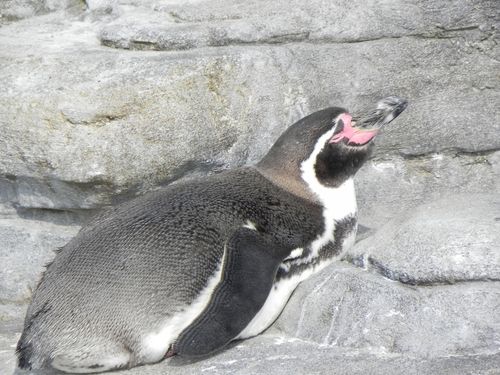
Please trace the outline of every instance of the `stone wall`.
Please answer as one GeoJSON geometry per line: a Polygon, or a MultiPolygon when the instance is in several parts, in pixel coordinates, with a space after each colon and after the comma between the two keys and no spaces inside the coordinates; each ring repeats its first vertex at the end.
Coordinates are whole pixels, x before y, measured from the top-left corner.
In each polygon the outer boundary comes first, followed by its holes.
{"type": "Polygon", "coordinates": [[[326,304],[319,288],[304,308],[300,297],[295,297],[274,329],[330,347],[375,349],[379,353],[407,353],[412,356],[498,355],[500,321],[493,314],[485,322],[436,331],[434,337],[443,337],[444,343],[423,351],[420,345],[436,327],[418,320],[432,319],[425,308],[465,319],[469,307],[478,318],[498,308],[499,268],[500,166],[500,49],[497,37],[500,7],[496,0],[390,0],[386,1],[344,0],[209,1],[151,0],[5,0],[0,5],[0,227],[0,320],[20,319],[44,264],[53,257],[53,250],[69,240],[87,218],[100,209],[177,180],[257,162],[286,127],[303,116],[327,106],[340,105],[355,111],[391,94],[408,98],[410,107],[377,138],[377,150],[357,178],[361,223],[369,229],[343,264],[332,267],[299,289],[294,296],[308,295],[319,285],[333,292],[326,304]],[[350,310],[393,317],[410,316],[389,327],[375,318],[374,335],[362,334],[368,323],[357,326],[348,320],[350,310]],[[318,324],[296,326],[302,308],[324,313],[318,324]],[[463,248],[479,241],[467,229],[476,223],[485,242],[469,253],[463,248]],[[341,336],[344,328],[357,333],[340,341],[324,336],[330,328],[341,336]],[[446,234],[426,219],[427,208],[437,223],[451,223],[446,234]],[[340,298],[343,287],[360,291],[352,301],[340,298]],[[403,234],[418,239],[432,232],[424,242],[403,242],[403,234]],[[454,238],[461,239],[444,253],[437,252],[454,238]],[[485,293],[483,308],[475,298],[463,295],[485,293]],[[423,323],[421,335],[410,335],[413,326],[423,323]],[[334,324],[336,311],[345,311],[344,320],[334,324]],[[474,220],[454,220],[459,213],[471,216],[474,220]],[[380,305],[368,303],[372,295],[379,295],[380,305]],[[406,225],[404,234],[393,228],[403,221],[406,225]],[[378,341],[373,338],[390,328],[390,332],[378,341]],[[463,262],[456,266],[457,248],[463,262]],[[393,280],[387,289],[384,277],[393,280]],[[373,241],[387,245],[374,248],[373,241]],[[458,304],[456,311],[445,307],[458,304]],[[455,343],[470,340],[463,347],[455,343]]]}

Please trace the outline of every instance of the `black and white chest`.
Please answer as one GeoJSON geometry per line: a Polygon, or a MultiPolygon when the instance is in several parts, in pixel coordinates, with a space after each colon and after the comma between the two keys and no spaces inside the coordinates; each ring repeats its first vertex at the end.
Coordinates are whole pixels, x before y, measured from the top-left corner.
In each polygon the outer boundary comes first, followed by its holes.
{"type": "Polygon", "coordinates": [[[279,267],[274,284],[268,296],[264,305],[246,328],[239,334],[238,338],[246,338],[254,336],[262,332],[276,320],[293,292],[301,282],[341,257],[354,244],[357,225],[357,208],[354,184],[353,180],[349,179],[339,186],[334,188],[324,186],[316,182],[314,175],[307,176],[307,159],[303,166],[304,179],[310,178],[310,185],[320,201],[322,205],[323,226],[316,238],[305,246],[294,249],[279,267]]]}

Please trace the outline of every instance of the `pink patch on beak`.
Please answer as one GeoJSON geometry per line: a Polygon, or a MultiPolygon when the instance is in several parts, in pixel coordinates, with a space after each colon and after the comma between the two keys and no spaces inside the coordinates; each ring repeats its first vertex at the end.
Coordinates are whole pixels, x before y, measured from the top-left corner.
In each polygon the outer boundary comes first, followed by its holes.
{"type": "Polygon", "coordinates": [[[369,130],[357,128],[352,126],[352,117],[349,113],[345,113],[340,116],[339,122],[340,120],[343,122],[344,126],[342,131],[334,135],[328,143],[337,143],[344,139],[344,138],[348,140],[348,144],[352,144],[363,145],[367,143],[374,138],[378,131],[378,129],[369,129],[369,130]]]}

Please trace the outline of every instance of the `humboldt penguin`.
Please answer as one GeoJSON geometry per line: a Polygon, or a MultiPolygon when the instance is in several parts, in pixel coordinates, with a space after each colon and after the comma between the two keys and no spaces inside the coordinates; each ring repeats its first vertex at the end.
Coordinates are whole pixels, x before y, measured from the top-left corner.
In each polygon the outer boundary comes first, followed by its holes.
{"type": "Polygon", "coordinates": [[[353,244],[357,226],[357,211],[353,177],[367,159],[373,147],[373,141],[381,126],[397,117],[406,108],[406,100],[394,97],[381,100],[370,113],[353,118],[344,108],[332,107],[311,114],[289,127],[257,165],[230,170],[203,178],[176,183],[106,210],[81,229],[77,236],[59,251],[42,276],[26,315],[23,333],[17,345],[18,366],[25,369],[52,367],[66,372],[81,373],[99,372],[157,362],[172,355],[195,357],[208,355],[222,348],[231,341],[257,335],[273,323],[300,282],[340,257],[353,244]]]}

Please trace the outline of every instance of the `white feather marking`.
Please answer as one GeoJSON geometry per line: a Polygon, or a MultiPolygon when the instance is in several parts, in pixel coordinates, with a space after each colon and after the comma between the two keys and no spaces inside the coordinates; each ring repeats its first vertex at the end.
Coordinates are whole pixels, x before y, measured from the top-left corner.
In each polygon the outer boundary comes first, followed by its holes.
{"type": "Polygon", "coordinates": [[[247,220],[245,224],[244,223],[243,227],[246,228],[256,231],[257,231],[257,229],[256,224],[249,220],[247,220]]]}
{"type": "Polygon", "coordinates": [[[290,296],[302,279],[302,274],[278,281],[280,282],[274,284],[263,306],[241,333],[238,335],[237,339],[242,339],[252,337],[259,334],[273,323],[279,315],[284,307],[290,296]]]}
{"type": "Polygon", "coordinates": [[[140,355],[145,363],[153,363],[162,359],[165,355],[169,347],[183,330],[190,325],[207,306],[214,290],[221,280],[225,260],[226,248],[224,248],[224,254],[223,259],[217,268],[215,273],[207,282],[205,287],[191,304],[165,321],[161,329],[157,332],[151,333],[143,339],[140,355]]]}
{"type": "Polygon", "coordinates": [[[130,354],[124,351],[125,352],[115,354],[109,357],[105,357],[105,353],[103,353],[103,357],[99,358],[89,358],[84,356],[84,353],[78,353],[81,354],[76,356],[66,355],[56,355],[51,363],[51,366],[60,371],[71,373],[94,373],[97,371],[107,371],[118,368],[125,367],[128,363],[130,359],[130,354]],[[91,366],[96,364],[101,366],[97,369],[91,366]]]}
{"type": "Polygon", "coordinates": [[[327,259],[313,266],[313,265],[301,272],[290,277],[284,278],[275,283],[268,296],[263,306],[252,320],[238,336],[237,339],[243,339],[257,335],[270,326],[278,317],[288,301],[292,293],[301,282],[323,269],[337,259],[341,258],[344,253],[353,245],[355,237],[354,231],[343,241],[342,252],[335,257],[327,259]]]}
{"type": "MultiPolygon", "coordinates": [[[[337,259],[341,258],[344,253],[351,248],[356,237],[354,230],[351,234],[344,239],[342,247],[342,252],[335,257],[327,259],[296,274],[290,277],[284,278],[275,283],[268,296],[264,305],[240,334],[235,339],[243,339],[255,336],[262,332],[276,320],[285,306],[293,292],[301,282],[305,280],[314,274],[320,271],[337,259]]],[[[331,276],[314,289],[312,293],[316,293],[330,278],[331,276]]]]}
{"type": "MultiPolygon", "coordinates": [[[[357,208],[354,185],[352,177],[336,188],[332,188],[322,185],[316,176],[315,169],[316,158],[322,150],[329,139],[333,136],[336,126],[319,138],[310,157],[301,164],[302,177],[312,191],[318,198],[323,206],[324,232],[317,237],[309,246],[311,251],[307,257],[303,258],[293,259],[296,254],[292,254],[296,249],[286,259],[291,258],[293,264],[299,264],[308,263],[313,259],[318,256],[321,248],[334,240],[335,222],[356,214],[357,208]]],[[[260,333],[272,324],[280,314],[292,293],[301,282],[330,264],[333,260],[341,257],[347,249],[351,247],[354,242],[355,230],[343,241],[342,252],[331,258],[311,266],[300,273],[295,274],[290,277],[284,278],[275,283],[262,308],[237,338],[241,339],[254,336],[260,333]]],[[[287,271],[291,268],[291,263],[282,263],[279,267],[287,271]]],[[[335,121],[339,120],[340,115],[335,121]]]]}
{"type": "MultiPolygon", "coordinates": [[[[315,166],[317,157],[321,152],[335,131],[336,125],[331,130],[321,136],[318,140],[311,155],[301,165],[302,177],[312,192],[317,196],[323,207],[323,213],[325,229],[310,246],[311,251],[307,258],[301,259],[302,263],[306,263],[317,257],[321,248],[334,240],[335,221],[337,221],[356,214],[357,208],[353,178],[350,178],[336,188],[328,187],[320,183],[316,175],[315,166]]],[[[336,124],[340,116],[335,119],[336,124]]]]}
{"type": "MultiPolygon", "coordinates": [[[[193,302],[182,311],[175,314],[165,322],[159,332],[149,334],[143,341],[140,356],[144,358],[144,362],[153,363],[162,359],[172,342],[177,338],[180,333],[192,323],[207,306],[210,300],[214,290],[221,280],[224,263],[226,256],[226,247],[224,251],[223,261],[219,265],[215,273],[208,281],[205,287],[193,302]]],[[[252,230],[257,230],[256,224],[249,220],[242,226],[252,230]]]]}
{"type": "Polygon", "coordinates": [[[259,334],[272,324],[277,319],[290,297],[292,293],[301,282],[331,263],[330,261],[326,261],[314,266],[312,266],[301,273],[296,274],[290,277],[284,278],[274,284],[263,306],[252,320],[238,336],[236,339],[242,339],[252,337],[259,334]]]}
{"type": "Polygon", "coordinates": [[[283,260],[291,260],[297,258],[299,258],[303,253],[304,249],[302,248],[297,248],[291,251],[289,256],[288,256],[283,260]]]}

